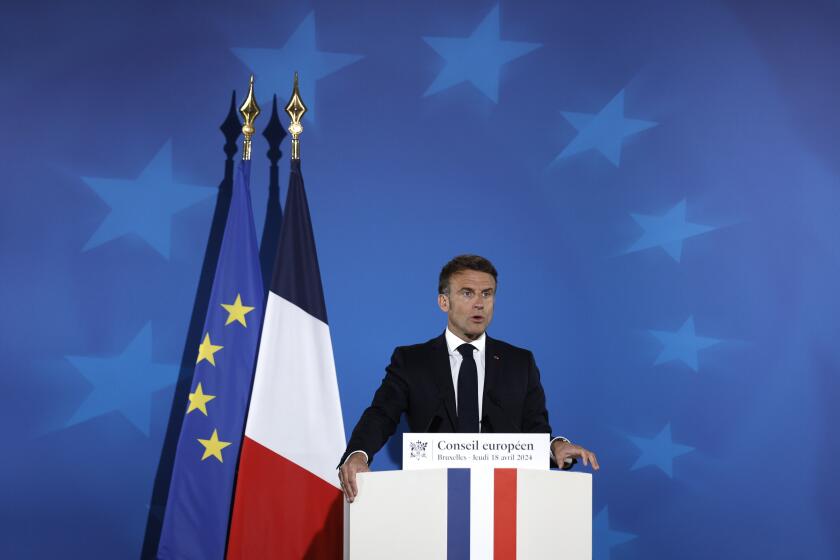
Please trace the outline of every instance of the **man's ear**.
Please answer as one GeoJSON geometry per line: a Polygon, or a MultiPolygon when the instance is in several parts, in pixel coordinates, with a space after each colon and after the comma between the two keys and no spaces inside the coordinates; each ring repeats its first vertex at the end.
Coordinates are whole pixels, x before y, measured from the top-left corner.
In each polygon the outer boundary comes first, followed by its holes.
{"type": "Polygon", "coordinates": [[[443,294],[438,294],[438,304],[441,310],[448,313],[449,309],[449,300],[447,295],[443,294]]]}

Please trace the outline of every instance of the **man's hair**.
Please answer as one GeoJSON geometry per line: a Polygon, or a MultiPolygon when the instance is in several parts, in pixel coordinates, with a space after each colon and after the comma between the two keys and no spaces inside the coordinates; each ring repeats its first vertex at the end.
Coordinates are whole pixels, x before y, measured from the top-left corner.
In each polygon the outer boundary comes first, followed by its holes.
{"type": "Polygon", "coordinates": [[[448,294],[449,290],[449,283],[452,275],[465,270],[471,270],[488,273],[497,281],[497,271],[493,264],[486,258],[476,255],[465,254],[457,256],[444,265],[439,276],[439,285],[438,290],[439,294],[448,294]]]}

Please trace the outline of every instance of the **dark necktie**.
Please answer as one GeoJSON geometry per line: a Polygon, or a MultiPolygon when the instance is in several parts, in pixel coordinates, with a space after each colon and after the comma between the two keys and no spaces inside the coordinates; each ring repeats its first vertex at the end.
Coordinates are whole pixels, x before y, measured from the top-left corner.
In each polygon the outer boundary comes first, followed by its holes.
{"type": "Polygon", "coordinates": [[[457,348],[463,358],[458,377],[457,409],[458,419],[458,433],[479,433],[478,387],[477,368],[473,355],[475,347],[470,344],[463,344],[457,348]]]}

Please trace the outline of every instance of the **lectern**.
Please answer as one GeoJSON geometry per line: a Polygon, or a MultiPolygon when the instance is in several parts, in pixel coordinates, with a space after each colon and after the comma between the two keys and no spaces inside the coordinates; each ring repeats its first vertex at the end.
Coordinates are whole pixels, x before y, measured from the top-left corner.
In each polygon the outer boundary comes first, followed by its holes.
{"type": "Polygon", "coordinates": [[[349,530],[348,551],[350,560],[366,559],[529,560],[543,559],[591,560],[592,481],[591,474],[548,470],[548,438],[527,441],[530,436],[518,434],[406,434],[404,438],[404,467],[412,470],[362,473],[358,477],[359,495],[347,510],[349,530]],[[531,468],[521,468],[530,460],[531,468]]]}

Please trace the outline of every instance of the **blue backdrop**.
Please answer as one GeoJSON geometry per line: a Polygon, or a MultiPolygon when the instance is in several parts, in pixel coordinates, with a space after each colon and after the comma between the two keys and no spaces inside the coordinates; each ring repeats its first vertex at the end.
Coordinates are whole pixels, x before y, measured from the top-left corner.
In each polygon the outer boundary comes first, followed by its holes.
{"type": "MultiPolygon", "coordinates": [[[[837,109],[840,8],[836,2],[663,1],[288,2],[92,1],[28,2],[5,6],[0,40],[4,54],[0,262],[2,305],[2,557],[7,558],[133,558],[153,551],[162,511],[161,482],[171,410],[182,410],[208,285],[206,274],[229,179],[221,125],[235,87],[238,105],[252,71],[263,109],[257,129],[267,125],[272,93],[285,105],[296,69],[310,110],[304,120],[302,159],[319,253],[347,431],[370,400],[394,345],[423,341],[441,332],[446,318],[435,306],[437,271],[454,254],[473,251],[490,257],[501,271],[492,335],[536,352],[555,430],[597,451],[603,467],[594,484],[595,558],[831,558],[839,555],[840,485],[833,474],[837,461],[838,337],[840,114],[837,109]]],[[[252,185],[258,232],[276,226],[266,139],[256,137],[252,185]]],[[[282,197],[288,173],[287,138],[279,164],[282,197]]],[[[377,456],[376,468],[395,468],[394,448],[377,456]]]]}

